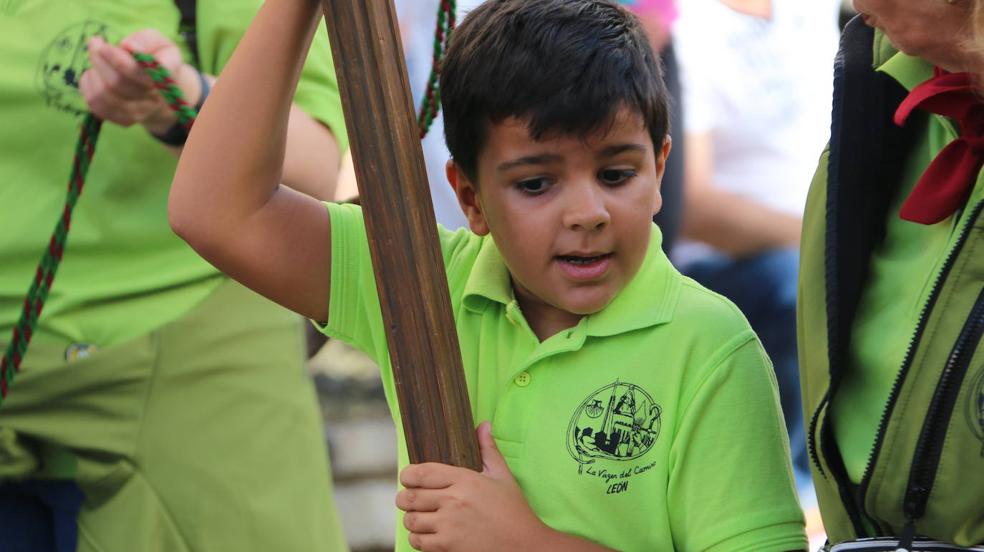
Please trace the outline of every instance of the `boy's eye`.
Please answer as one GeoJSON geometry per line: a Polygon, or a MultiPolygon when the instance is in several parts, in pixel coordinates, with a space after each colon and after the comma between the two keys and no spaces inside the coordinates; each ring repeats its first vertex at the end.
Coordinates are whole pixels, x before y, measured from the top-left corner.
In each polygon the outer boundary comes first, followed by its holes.
{"type": "Polygon", "coordinates": [[[606,185],[615,185],[622,184],[636,175],[635,170],[625,169],[603,169],[598,173],[598,177],[601,182],[606,185]]]}
{"type": "Polygon", "coordinates": [[[550,184],[547,178],[533,178],[521,181],[516,184],[517,188],[522,192],[531,195],[538,195],[546,191],[550,184]]]}

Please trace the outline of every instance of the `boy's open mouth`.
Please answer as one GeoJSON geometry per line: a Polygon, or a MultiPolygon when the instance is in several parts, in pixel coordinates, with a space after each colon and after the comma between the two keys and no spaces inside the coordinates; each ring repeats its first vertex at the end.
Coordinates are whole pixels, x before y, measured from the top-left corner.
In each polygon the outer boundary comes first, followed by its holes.
{"type": "Polygon", "coordinates": [[[611,253],[593,256],[558,256],[557,258],[563,262],[571,263],[577,265],[587,265],[611,257],[611,253]]]}
{"type": "Polygon", "coordinates": [[[595,280],[604,276],[610,266],[613,253],[608,253],[597,255],[559,255],[556,257],[562,270],[566,276],[574,280],[583,281],[588,281],[595,280]]]}

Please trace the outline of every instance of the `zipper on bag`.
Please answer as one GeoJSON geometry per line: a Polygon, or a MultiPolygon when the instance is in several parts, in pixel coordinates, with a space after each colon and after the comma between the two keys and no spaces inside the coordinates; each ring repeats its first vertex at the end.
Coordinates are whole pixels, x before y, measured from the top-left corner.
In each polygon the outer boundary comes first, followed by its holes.
{"type": "MultiPolygon", "coordinates": [[[[904,359],[899,372],[893,384],[889,398],[881,417],[873,448],[857,491],[857,500],[855,505],[874,526],[879,525],[863,511],[872,475],[891,415],[914,358],[915,353],[930,315],[946,280],[958,256],[970,235],[976,221],[984,210],[984,199],[976,204],[961,230],[956,243],[948,254],[942,267],[934,282],[927,300],[922,309],[913,336],[908,345],[904,359]]],[[[928,489],[924,492],[928,499],[928,489]]],[[[915,520],[906,520],[914,524],[915,520]]]]}
{"type": "Polygon", "coordinates": [[[906,520],[913,522],[923,517],[935,481],[950,420],[955,408],[955,404],[970,366],[971,360],[984,334],[984,288],[982,288],[949,356],[934,393],[915,451],[903,505],[906,520]]]}

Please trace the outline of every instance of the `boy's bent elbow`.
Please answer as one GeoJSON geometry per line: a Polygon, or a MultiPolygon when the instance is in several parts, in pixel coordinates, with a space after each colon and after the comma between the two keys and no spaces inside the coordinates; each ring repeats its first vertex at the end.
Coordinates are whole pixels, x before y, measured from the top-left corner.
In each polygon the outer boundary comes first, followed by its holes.
{"type": "Polygon", "coordinates": [[[179,194],[176,192],[177,182],[176,180],[169,194],[167,212],[169,225],[173,232],[187,242],[193,225],[189,224],[189,217],[183,201],[179,198],[179,194]]]}
{"type": "Polygon", "coordinates": [[[174,209],[173,202],[169,204],[168,219],[172,231],[203,259],[215,265],[218,256],[221,252],[221,247],[214,230],[204,226],[203,217],[188,213],[179,209],[174,209]]]}
{"type": "Polygon", "coordinates": [[[168,221],[171,228],[174,233],[201,254],[203,249],[207,249],[207,239],[209,232],[207,228],[208,218],[202,214],[196,212],[196,205],[194,199],[185,197],[179,192],[177,183],[172,189],[168,202],[168,221]]]}

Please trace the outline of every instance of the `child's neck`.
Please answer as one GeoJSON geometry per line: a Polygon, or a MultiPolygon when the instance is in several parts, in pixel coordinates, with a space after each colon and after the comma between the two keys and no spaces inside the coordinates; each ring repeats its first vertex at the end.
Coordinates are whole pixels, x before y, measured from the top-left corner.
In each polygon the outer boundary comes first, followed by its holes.
{"type": "Polygon", "coordinates": [[[517,301],[525,319],[533,332],[541,343],[560,332],[574,327],[578,324],[583,316],[564,311],[540,301],[535,301],[517,295],[517,301]]]}

